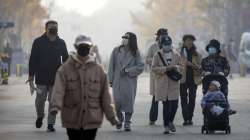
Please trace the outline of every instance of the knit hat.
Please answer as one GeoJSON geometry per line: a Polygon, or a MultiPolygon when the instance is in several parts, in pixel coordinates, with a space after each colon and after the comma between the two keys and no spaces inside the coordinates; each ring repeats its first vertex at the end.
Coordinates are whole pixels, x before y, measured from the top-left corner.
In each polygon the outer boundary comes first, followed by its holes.
{"type": "Polygon", "coordinates": [[[206,51],[208,52],[208,49],[211,47],[215,47],[218,51],[219,54],[221,52],[220,47],[220,42],[218,40],[214,39],[212,39],[206,47],[206,51]]]}
{"type": "Polygon", "coordinates": [[[220,89],[221,85],[218,81],[211,81],[213,82],[209,83],[214,85],[219,89],[220,89]]]}

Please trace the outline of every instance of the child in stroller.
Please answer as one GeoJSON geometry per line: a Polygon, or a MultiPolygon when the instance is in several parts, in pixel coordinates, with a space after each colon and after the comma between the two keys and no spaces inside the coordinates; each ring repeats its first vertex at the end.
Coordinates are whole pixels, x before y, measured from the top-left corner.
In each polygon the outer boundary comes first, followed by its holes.
{"type": "Polygon", "coordinates": [[[216,130],[225,130],[227,134],[231,132],[231,129],[229,125],[229,115],[231,111],[230,106],[224,94],[220,91],[221,86],[220,82],[214,80],[209,83],[207,92],[206,93],[202,99],[201,105],[203,110],[204,118],[204,124],[202,127],[202,132],[203,134],[205,130],[206,133],[212,133],[216,130]]]}

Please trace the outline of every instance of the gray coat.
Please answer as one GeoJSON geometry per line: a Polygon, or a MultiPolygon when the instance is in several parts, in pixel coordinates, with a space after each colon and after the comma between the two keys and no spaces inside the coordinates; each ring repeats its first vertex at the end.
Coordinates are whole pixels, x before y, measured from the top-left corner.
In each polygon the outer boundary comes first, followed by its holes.
{"type": "Polygon", "coordinates": [[[122,111],[130,113],[133,113],[133,107],[135,99],[137,86],[137,77],[142,73],[144,68],[144,64],[140,55],[139,50],[136,55],[137,56],[134,56],[127,50],[123,47],[116,47],[113,51],[110,59],[108,75],[109,79],[109,82],[112,83],[113,90],[113,94],[115,102],[116,108],[122,111]],[[123,69],[126,69],[127,72],[123,72],[123,69]]]}

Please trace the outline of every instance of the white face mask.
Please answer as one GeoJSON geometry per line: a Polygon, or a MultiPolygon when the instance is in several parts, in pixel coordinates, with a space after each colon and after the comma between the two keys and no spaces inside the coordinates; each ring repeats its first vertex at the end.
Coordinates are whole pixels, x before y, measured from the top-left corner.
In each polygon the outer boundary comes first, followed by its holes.
{"type": "Polygon", "coordinates": [[[170,45],[163,45],[162,47],[164,52],[170,52],[172,50],[172,46],[170,45]]]}
{"type": "Polygon", "coordinates": [[[129,41],[128,39],[124,38],[123,37],[122,44],[122,45],[127,46],[129,41]]]}

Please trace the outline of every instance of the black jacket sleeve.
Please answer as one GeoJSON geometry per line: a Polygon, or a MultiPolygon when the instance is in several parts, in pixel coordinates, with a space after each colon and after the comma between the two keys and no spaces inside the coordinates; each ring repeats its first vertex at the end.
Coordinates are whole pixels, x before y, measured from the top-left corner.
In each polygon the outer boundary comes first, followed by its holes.
{"type": "Polygon", "coordinates": [[[66,44],[63,40],[63,44],[62,49],[63,49],[62,54],[62,61],[64,62],[68,59],[69,55],[67,49],[66,44]]]}
{"type": "Polygon", "coordinates": [[[31,53],[29,61],[29,76],[34,76],[36,72],[38,60],[39,58],[38,54],[39,56],[39,52],[37,44],[38,44],[36,39],[33,43],[31,51],[31,53]]]}

